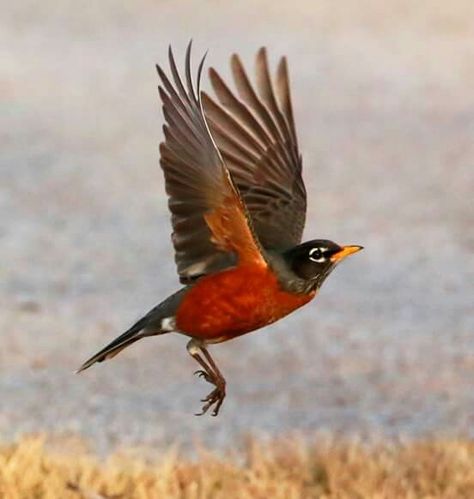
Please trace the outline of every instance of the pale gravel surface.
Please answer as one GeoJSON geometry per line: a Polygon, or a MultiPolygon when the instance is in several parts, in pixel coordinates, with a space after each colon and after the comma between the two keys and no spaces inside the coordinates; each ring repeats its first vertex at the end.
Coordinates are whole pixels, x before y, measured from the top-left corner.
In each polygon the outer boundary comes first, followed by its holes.
{"type": "Polygon", "coordinates": [[[234,436],[249,432],[272,434],[290,430],[317,431],[376,436],[474,435],[474,211],[474,5],[471,1],[305,2],[239,2],[239,7],[217,2],[130,2],[128,8],[110,0],[85,9],[70,1],[20,1],[15,8],[3,0],[0,30],[0,330],[0,439],[10,439],[25,432],[81,433],[103,450],[115,445],[152,444],[158,448],[176,440],[187,446],[196,436],[213,445],[229,444],[234,436]],[[367,248],[333,273],[316,302],[278,325],[213,349],[229,381],[229,396],[219,419],[192,416],[209,387],[191,376],[195,366],[185,353],[185,337],[170,336],[142,341],[113,361],[76,376],[72,374],[81,362],[177,287],[162,178],[157,162],[161,123],[153,63],[164,60],[169,41],[182,53],[189,38],[194,37],[196,55],[209,48],[208,62],[222,69],[230,52],[238,49],[247,61],[261,44],[268,44],[274,57],[285,52],[289,57],[297,119],[309,197],[307,236],[361,244],[367,248]]]}

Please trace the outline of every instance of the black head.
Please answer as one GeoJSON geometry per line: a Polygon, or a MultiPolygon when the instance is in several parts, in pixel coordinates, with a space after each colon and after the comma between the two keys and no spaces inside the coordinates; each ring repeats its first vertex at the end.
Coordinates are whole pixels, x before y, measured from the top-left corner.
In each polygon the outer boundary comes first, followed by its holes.
{"type": "Polygon", "coordinates": [[[312,240],[297,246],[285,252],[284,255],[285,260],[294,274],[305,281],[309,290],[319,288],[322,284],[324,280],[340,261],[342,261],[345,257],[362,249],[362,246],[341,246],[329,240],[312,240]]]}

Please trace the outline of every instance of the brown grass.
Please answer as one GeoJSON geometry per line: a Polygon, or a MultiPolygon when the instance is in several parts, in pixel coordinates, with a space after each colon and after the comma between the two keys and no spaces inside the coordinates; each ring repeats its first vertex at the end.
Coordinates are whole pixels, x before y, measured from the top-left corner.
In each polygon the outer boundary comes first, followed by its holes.
{"type": "Polygon", "coordinates": [[[264,499],[319,498],[474,498],[474,441],[428,441],[396,445],[380,445],[365,447],[359,444],[328,441],[321,443],[306,443],[294,439],[266,444],[249,441],[241,452],[232,457],[222,458],[202,451],[196,460],[181,457],[172,451],[160,459],[150,461],[117,454],[102,462],[82,451],[73,453],[59,453],[47,448],[42,437],[30,437],[13,444],[0,447],[0,497],[8,499],[46,498],[51,499],[82,498],[86,499],[113,498],[260,498],[264,499]]]}

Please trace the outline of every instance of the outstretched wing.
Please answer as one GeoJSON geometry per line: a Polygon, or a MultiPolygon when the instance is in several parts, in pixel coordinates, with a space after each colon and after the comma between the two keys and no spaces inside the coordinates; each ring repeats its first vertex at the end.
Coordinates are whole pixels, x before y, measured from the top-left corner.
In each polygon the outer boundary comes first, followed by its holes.
{"type": "Polygon", "coordinates": [[[181,78],[176,66],[171,48],[169,50],[170,80],[158,65],[157,70],[162,83],[159,89],[166,124],[163,128],[165,140],[160,146],[160,163],[164,172],[166,188],[169,198],[169,207],[172,214],[173,241],[178,272],[181,282],[190,282],[202,275],[231,264],[237,259],[241,262],[251,262],[266,265],[258,242],[253,234],[250,221],[246,214],[244,205],[209,131],[202,109],[199,86],[204,59],[200,63],[197,76],[197,93],[194,88],[191,75],[190,43],[186,53],[185,84],[181,78]]]}
{"type": "Polygon", "coordinates": [[[233,93],[212,67],[208,73],[219,104],[203,92],[203,106],[212,134],[250,213],[254,228],[263,247],[283,249],[296,245],[301,242],[306,216],[306,193],[302,177],[302,163],[298,148],[290,95],[290,88],[286,58],[281,58],[276,73],[275,88],[270,75],[265,47],[261,48],[256,57],[256,92],[252,85],[238,56],[234,54],[231,59],[231,68],[238,96],[233,93]]]}

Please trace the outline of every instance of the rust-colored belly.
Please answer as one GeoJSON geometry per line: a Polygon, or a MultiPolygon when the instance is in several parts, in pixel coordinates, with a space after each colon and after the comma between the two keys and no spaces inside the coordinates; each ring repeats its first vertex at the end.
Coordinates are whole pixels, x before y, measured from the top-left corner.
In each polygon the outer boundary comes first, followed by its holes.
{"type": "Polygon", "coordinates": [[[260,266],[246,265],[201,278],[185,295],[176,315],[176,324],[178,330],[191,336],[204,339],[213,342],[221,342],[265,326],[285,316],[311,300],[315,293],[305,294],[293,294],[282,290],[275,275],[267,268],[260,266]]]}

